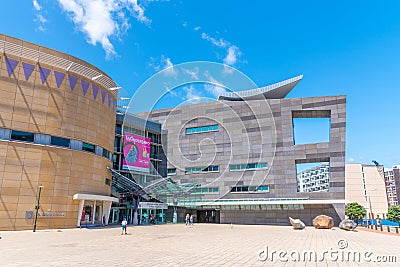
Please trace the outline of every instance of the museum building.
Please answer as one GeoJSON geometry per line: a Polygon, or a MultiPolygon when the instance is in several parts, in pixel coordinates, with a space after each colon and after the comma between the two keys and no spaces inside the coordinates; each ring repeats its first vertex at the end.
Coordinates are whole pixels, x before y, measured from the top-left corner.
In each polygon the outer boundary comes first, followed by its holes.
{"type": "MultiPolygon", "coordinates": [[[[286,96],[303,77],[299,76],[265,87],[236,92],[226,92],[220,95],[218,100],[204,103],[192,104],[148,112],[138,113],[143,117],[160,122],[167,135],[168,142],[161,142],[168,160],[167,170],[168,176],[179,184],[198,184],[189,195],[174,198],[177,206],[186,208],[187,212],[194,213],[198,222],[234,223],[245,224],[274,224],[289,225],[288,217],[299,218],[308,225],[312,225],[312,220],[316,215],[325,214],[333,217],[336,225],[344,218],[345,192],[345,147],[346,125],[346,96],[335,96],[300,98],[286,98],[286,96]],[[294,120],[299,119],[325,119],[329,121],[328,140],[323,142],[297,143],[294,134],[294,120]],[[327,167],[324,190],[313,190],[309,192],[298,190],[297,164],[320,163],[327,167]]],[[[170,206],[173,201],[172,197],[166,200],[170,206]]]]}
{"type": "Polygon", "coordinates": [[[0,230],[13,230],[32,229],[35,219],[37,219],[37,228],[66,228],[107,223],[112,202],[118,202],[118,198],[110,197],[112,176],[107,167],[112,167],[112,156],[115,124],[116,104],[116,83],[102,71],[94,66],[73,56],[15,38],[0,34],[0,218],[0,230]]]}

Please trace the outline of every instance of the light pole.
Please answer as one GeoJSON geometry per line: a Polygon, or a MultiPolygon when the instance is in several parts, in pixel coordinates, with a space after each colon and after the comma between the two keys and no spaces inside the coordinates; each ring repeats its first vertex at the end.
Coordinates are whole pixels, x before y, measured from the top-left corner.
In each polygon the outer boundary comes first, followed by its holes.
{"type": "Polygon", "coordinates": [[[42,187],[43,188],[45,187],[41,184],[39,187],[38,196],[37,204],[35,208],[36,210],[34,222],[34,225],[33,232],[37,231],[36,230],[36,225],[38,214],[38,213],[40,206],[40,199],[42,187]]]}

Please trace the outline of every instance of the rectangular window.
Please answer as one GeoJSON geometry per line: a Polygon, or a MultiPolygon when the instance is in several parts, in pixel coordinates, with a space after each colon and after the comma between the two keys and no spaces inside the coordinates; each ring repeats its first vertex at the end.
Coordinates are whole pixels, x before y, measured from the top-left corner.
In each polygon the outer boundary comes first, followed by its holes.
{"type": "Polygon", "coordinates": [[[170,175],[175,175],[176,173],[176,168],[168,168],[167,172],[169,176],[170,175]]]}
{"type": "Polygon", "coordinates": [[[232,187],[231,190],[232,193],[243,192],[248,192],[252,193],[259,192],[268,192],[269,190],[269,189],[268,185],[261,185],[259,186],[240,186],[232,187]]]}
{"type": "Polygon", "coordinates": [[[108,159],[110,159],[110,154],[111,152],[103,148],[102,156],[108,159]]]}
{"type": "Polygon", "coordinates": [[[70,143],[70,139],[64,138],[53,136],[51,136],[51,142],[50,140],[51,145],[53,145],[63,147],[69,147],[70,143]]]}
{"type": "Polygon", "coordinates": [[[10,129],[6,129],[2,128],[0,130],[0,139],[3,140],[9,140],[10,138],[10,134],[11,130],[10,129]]]}
{"type": "Polygon", "coordinates": [[[212,125],[196,127],[186,128],[186,134],[202,133],[209,132],[218,131],[218,124],[214,125],[212,125]]]}
{"type": "Polygon", "coordinates": [[[34,140],[34,134],[32,133],[19,131],[13,130],[11,132],[11,140],[16,140],[28,142],[33,142],[34,140]]]}
{"type": "Polygon", "coordinates": [[[121,152],[121,137],[115,137],[114,144],[114,151],[117,152],[121,152]]]}
{"type": "Polygon", "coordinates": [[[105,185],[106,185],[110,186],[111,184],[111,180],[107,178],[105,180],[105,185]]]}
{"type": "Polygon", "coordinates": [[[95,146],[94,145],[83,142],[82,145],[82,150],[89,152],[95,153],[94,152],[95,150],[95,146]]]}
{"type": "Polygon", "coordinates": [[[257,163],[239,164],[233,164],[229,165],[230,171],[234,171],[251,170],[266,169],[268,168],[268,164],[265,162],[261,163],[257,163]]]}
{"type": "Polygon", "coordinates": [[[217,193],[219,192],[219,188],[217,187],[211,187],[209,188],[196,188],[194,189],[192,194],[208,194],[217,193]]]}
{"type": "Polygon", "coordinates": [[[116,125],[115,130],[115,134],[121,135],[122,133],[122,126],[120,125],[116,125]]]}
{"type": "Polygon", "coordinates": [[[217,165],[211,165],[207,167],[190,167],[185,169],[185,174],[194,173],[201,173],[214,172],[218,172],[219,170],[219,166],[217,165]]]}

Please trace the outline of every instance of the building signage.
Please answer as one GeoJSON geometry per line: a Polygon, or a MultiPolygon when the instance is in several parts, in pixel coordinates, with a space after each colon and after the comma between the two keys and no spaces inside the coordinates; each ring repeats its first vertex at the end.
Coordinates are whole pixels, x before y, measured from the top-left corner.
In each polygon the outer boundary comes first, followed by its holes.
{"type": "Polygon", "coordinates": [[[138,210],[139,209],[168,209],[168,205],[164,203],[147,202],[139,202],[138,210]]]}
{"type": "Polygon", "coordinates": [[[123,164],[123,169],[136,171],[145,172],[149,173],[150,169],[150,139],[148,138],[130,134],[124,134],[124,142],[123,151],[124,155],[123,164]]]}
{"type": "Polygon", "coordinates": [[[66,213],[64,212],[42,212],[42,214],[41,215],[45,217],[65,217],[66,215],[66,213]]]}

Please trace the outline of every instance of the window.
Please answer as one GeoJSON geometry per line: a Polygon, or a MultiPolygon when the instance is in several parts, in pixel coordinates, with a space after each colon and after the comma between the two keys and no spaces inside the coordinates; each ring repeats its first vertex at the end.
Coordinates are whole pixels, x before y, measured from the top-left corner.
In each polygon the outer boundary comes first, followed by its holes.
{"type": "Polygon", "coordinates": [[[168,168],[167,172],[169,176],[170,175],[175,175],[176,173],[176,168],[168,168]]]}
{"type": "Polygon", "coordinates": [[[59,137],[51,136],[51,142],[50,140],[51,145],[53,145],[63,147],[69,147],[70,143],[70,139],[64,138],[59,137]]]}
{"type": "Polygon", "coordinates": [[[264,162],[262,163],[257,163],[239,164],[233,164],[229,165],[230,171],[236,171],[249,170],[266,169],[268,168],[268,164],[264,162]]]}
{"type": "Polygon", "coordinates": [[[151,145],[150,148],[150,158],[158,159],[159,151],[159,147],[154,145],[151,145]]]}
{"type": "Polygon", "coordinates": [[[89,152],[95,153],[94,152],[95,150],[95,146],[94,145],[83,142],[82,145],[82,150],[89,152]]]}
{"type": "Polygon", "coordinates": [[[185,173],[187,174],[194,173],[199,173],[214,172],[218,172],[219,170],[219,166],[217,165],[211,165],[207,167],[189,167],[185,169],[185,173]]]}
{"type": "Polygon", "coordinates": [[[159,134],[149,133],[148,134],[148,138],[150,138],[152,143],[156,143],[159,144],[160,142],[160,136],[159,134]]]}
{"type": "Polygon", "coordinates": [[[218,131],[218,126],[217,124],[215,125],[204,126],[196,127],[186,128],[186,134],[203,133],[207,132],[218,131]]]}
{"type": "Polygon", "coordinates": [[[122,129],[121,125],[116,125],[115,130],[115,134],[121,135],[122,131],[122,129]]]}
{"type": "Polygon", "coordinates": [[[11,132],[11,140],[16,140],[29,142],[33,142],[34,140],[34,134],[32,133],[19,131],[13,130],[11,132]]]}
{"type": "Polygon", "coordinates": [[[111,152],[103,148],[102,156],[108,159],[110,159],[110,156],[111,152]]]}
{"type": "Polygon", "coordinates": [[[231,192],[235,193],[240,192],[268,192],[269,190],[269,186],[267,185],[262,185],[258,186],[240,186],[232,187],[231,192]]]}
{"type": "Polygon", "coordinates": [[[114,151],[116,152],[120,152],[121,150],[121,137],[115,137],[114,144],[114,151]]]}
{"type": "Polygon", "coordinates": [[[106,185],[110,186],[111,184],[111,180],[107,178],[105,180],[105,185],[106,185]]]}
{"type": "Polygon", "coordinates": [[[204,194],[217,193],[219,192],[219,188],[217,187],[211,187],[209,188],[196,188],[193,190],[193,194],[204,194]]]}
{"type": "Polygon", "coordinates": [[[2,128],[0,128],[0,139],[3,140],[9,140],[10,138],[10,134],[11,130],[2,128]]]}

